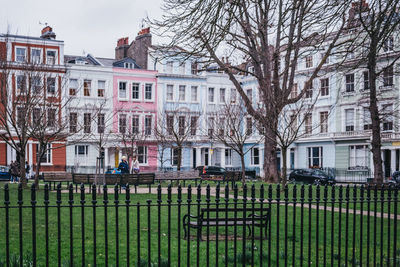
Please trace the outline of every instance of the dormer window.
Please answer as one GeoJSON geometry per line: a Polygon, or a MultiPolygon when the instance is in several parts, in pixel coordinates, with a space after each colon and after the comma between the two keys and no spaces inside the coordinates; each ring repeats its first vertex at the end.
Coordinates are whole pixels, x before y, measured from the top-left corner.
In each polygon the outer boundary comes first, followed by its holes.
{"type": "Polygon", "coordinates": [[[130,69],[134,69],[134,67],[133,63],[125,62],[124,64],[124,68],[130,69]]]}

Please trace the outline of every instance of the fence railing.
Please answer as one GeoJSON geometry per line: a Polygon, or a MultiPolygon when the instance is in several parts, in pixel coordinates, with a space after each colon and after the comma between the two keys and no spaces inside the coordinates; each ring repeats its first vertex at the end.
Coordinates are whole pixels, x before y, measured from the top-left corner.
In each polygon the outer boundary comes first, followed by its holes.
{"type": "Polygon", "coordinates": [[[54,193],[46,184],[43,190],[7,184],[0,191],[0,266],[89,266],[168,266],[340,266],[345,265],[372,266],[399,266],[400,259],[398,223],[400,219],[398,188],[323,186],[304,186],[290,185],[283,188],[273,185],[235,187],[232,191],[228,186],[184,187],[158,187],[153,189],[152,193],[132,194],[128,185],[120,195],[118,186],[110,188],[102,185],[100,194],[95,186],[80,186],[80,192],[75,194],[71,184],[66,190],[59,185],[54,193]]]}

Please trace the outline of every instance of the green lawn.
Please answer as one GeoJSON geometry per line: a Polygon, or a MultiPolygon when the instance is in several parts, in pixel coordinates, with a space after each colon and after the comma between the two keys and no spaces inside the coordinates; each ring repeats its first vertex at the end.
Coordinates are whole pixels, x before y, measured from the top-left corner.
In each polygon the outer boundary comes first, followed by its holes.
{"type": "MultiPolygon", "coordinates": [[[[139,248],[142,264],[148,260],[148,243],[151,243],[150,260],[155,264],[158,260],[158,242],[160,241],[161,260],[164,264],[168,257],[168,238],[170,234],[171,266],[177,266],[179,252],[182,265],[187,265],[189,255],[189,264],[196,266],[198,248],[200,266],[205,266],[208,258],[211,266],[215,266],[217,251],[220,265],[233,266],[234,247],[239,260],[244,253],[249,261],[247,265],[251,265],[251,253],[254,252],[254,265],[265,266],[270,259],[271,266],[284,266],[286,260],[288,265],[299,266],[303,250],[303,264],[314,266],[322,265],[325,252],[328,266],[345,263],[346,253],[348,263],[352,263],[354,245],[355,264],[367,266],[367,253],[369,253],[369,265],[373,265],[374,255],[379,266],[393,265],[393,255],[397,253],[397,260],[400,261],[400,234],[394,235],[395,220],[369,217],[349,214],[346,235],[346,214],[326,211],[306,208],[308,204],[303,208],[271,204],[271,239],[259,239],[260,233],[259,228],[255,228],[255,239],[248,238],[243,242],[243,227],[228,227],[225,234],[225,227],[220,228],[217,236],[216,228],[210,228],[210,242],[196,240],[196,230],[191,229],[192,238],[188,241],[183,239],[182,217],[187,213],[187,195],[183,195],[183,202],[178,216],[177,196],[173,195],[170,214],[168,211],[167,196],[163,194],[159,215],[156,194],[131,194],[129,208],[125,204],[125,193],[120,194],[119,207],[115,207],[113,195],[109,189],[109,204],[105,209],[102,199],[103,195],[98,195],[94,217],[92,205],[92,194],[85,195],[87,207],[80,208],[80,195],[75,193],[72,214],[72,235],[70,229],[70,211],[68,201],[68,194],[62,194],[59,222],[58,217],[55,191],[50,192],[50,206],[48,210],[49,254],[50,266],[57,266],[58,254],[58,231],[57,224],[60,223],[61,264],[69,267],[70,250],[72,237],[74,265],[79,266],[82,261],[82,230],[84,228],[85,266],[94,266],[94,224],[96,228],[96,254],[97,266],[105,266],[106,254],[105,238],[108,237],[108,262],[110,266],[116,265],[118,247],[119,264],[126,266],[128,253],[131,266],[136,265],[139,248]],[[234,230],[238,233],[236,243],[234,239],[234,230]],[[370,237],[367,241],[368,222],[370,237]],[[396,239],[397,251],[393,251],[396,239]],[[170,217],[170,231],[167,230],[170,217]],[[374,229],[376,229],[376,241],[374,237],[374,229]],[[225,250],[229,256],[225,260],[225,250]],[[104,217],[107,210],[107,221],[104,217]],[[324,218],[326,213],[326,225],[324,218]]],[[[46,237],[45,211],[43,207],[44,191],[40,190],[37,194],[36,223],[37,266],[45,266],[45,251],[46,237]]],[[[28,262],[32,256],[32,208],[29,207],[31,194],[30,190],[24,190],[23,195],[24,202],[22,210],[23,256],[28,262]]],[[[12,185],[10,192],[11,206],[9,217],[10,227],[10,254],[14,257],[19,256],[19,214],[16,185],[12,185]]],[[[3,184],[0,184],[0,267],[5,260],[6,234],[3,184]]],[[[191,214],[197,214],[196,189],[192,191],[193,200],[190,205],[191,214]]],[[[248,200],[246,208],[251,210],[253,204],[248,200]]],[[[224,206],[225,200],[221,198],[220,207],[224,206]]],[[[206,239],[206,229],[203,229],[203,238],[206,239]]],[[[211,205],[215,205],[215,198],[211,198],[211,205]]],[[[397,234],[400,227],[397,221],[397,234]]],[[[274,187],[274,199],[277,193],[274,187]]],[[[244,216],[240,213],[236,216],[244,216]]]]}

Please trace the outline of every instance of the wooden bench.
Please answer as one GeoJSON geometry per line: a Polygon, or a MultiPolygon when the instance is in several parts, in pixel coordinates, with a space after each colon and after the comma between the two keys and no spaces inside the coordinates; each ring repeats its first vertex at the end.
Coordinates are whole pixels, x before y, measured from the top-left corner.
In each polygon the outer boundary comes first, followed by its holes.
{"type": "Polygon", "coordinates": [[[249,231],[249,236],[251,235],[252,227],[264,228],[265,233],[265,237],[267,237],[267,229],[270,223],[270,212],[269,208],[255,208],[249,207],[244,210],[244,208],[228,208],[224,207],[216,208],[201,208],[200,215],[196,216],[191,215],[187,214],[183,217],[183,225],[185,234],[184,238],[188,237],[188,232],[189,228],[197,229],[198,233],[201,239],[202,227],[228,227],[233,226],[242,227],[246,226],[249,231]],[[242,215],[246,211],[245,217],[242,215]],[[234,217],[236,212],[236,218],[234,217]]]}
{"type": "Polygon", "coordinates": [[[56,183],[63,182],[67,182],[68,184],[73,181],[71,173],[63,172],[47,172],[43,173],[43,179],[45,183],[49,183],[50,185],[50,191],[51,189],[51,183],[53,183],[53,187],[55,191],[56,187],[56,183]]]}
{"type": "MultiPolygon", "coordinates": [[[[138,174],[97,174],[98,184],[114,185],[117,184],[121,186],[121,187],[127,185],[127,184],[135,186],[135,194],[137,191],[137,186],[142,185],[149,185],[149,193],[151,193],[151,184],[154,184],[155,178],[155,173],[140,173],[138,174]]],[[[77,184],[94,184],[96,181],[96,174],[80,174],[76,173],[72,175],[72,180],[75,185],[76,183],[76,192],[77,190],[77,184]]]]}

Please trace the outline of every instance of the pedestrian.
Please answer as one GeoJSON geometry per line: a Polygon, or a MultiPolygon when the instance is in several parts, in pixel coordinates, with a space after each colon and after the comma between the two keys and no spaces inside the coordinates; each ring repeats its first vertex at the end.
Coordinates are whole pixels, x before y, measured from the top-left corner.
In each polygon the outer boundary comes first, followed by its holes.
{"type": "Polygon", "coordinates": [[[28,161],[26,161],[25,166],[26,175],[26,179],[29,179],[30,177],[30,169],[31,169],[29,164],[28,161]]]}
{"type": "Polygon", "coordinates": [[[14,161],[11,160],[9,167],[10,179],[10,183],[14,183],[15,179],[16,179],[14,175],[15,175],[14,170],[14,161]]]}
{"type": "Polygon", "coordinates": [[[129,174],[129,165],[128,165],[126,156],[122,156],[121,161],[118,167],[118,168],[121,172],[121,174],[129,174]]]}
{"type": "Polygon", "coordinates": [[[139,163],[136,156],[133,156],[131,167],[131,173],[134,174],[132,173],[138,174],[140,171],[139,167],[139,163]]]}

